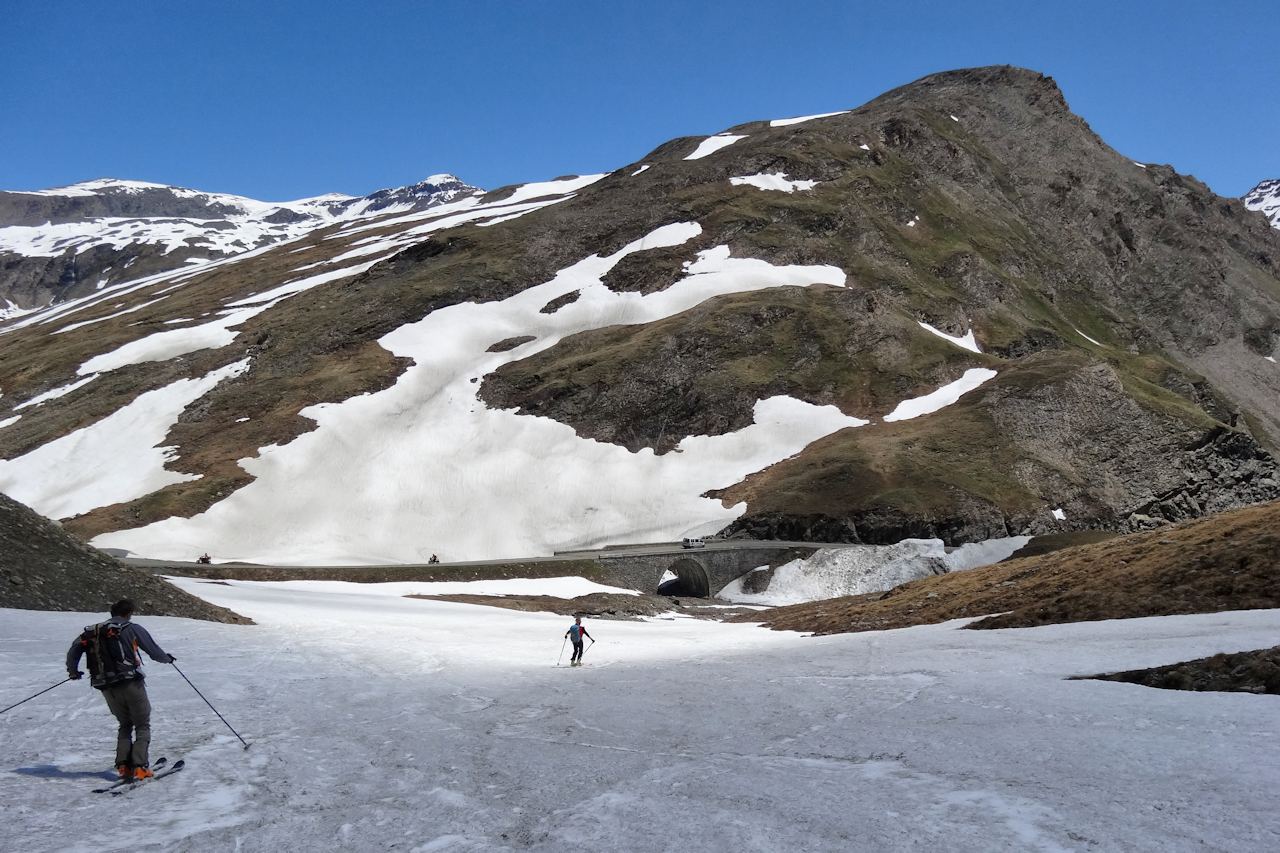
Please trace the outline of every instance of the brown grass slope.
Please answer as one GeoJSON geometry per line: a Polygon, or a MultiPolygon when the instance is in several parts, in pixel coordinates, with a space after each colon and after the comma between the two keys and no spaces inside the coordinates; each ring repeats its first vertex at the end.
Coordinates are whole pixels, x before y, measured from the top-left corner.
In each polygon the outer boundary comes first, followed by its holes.
{"type": "Polygon", "coordinates": [[[237,624],[252,624],[251,620],[190,595],[148,572],[123,565],[105,554],[73,538],[58,526],[5,495],[0,494],[0,607],[36,610],[106,612],[113,601],[126,597],[133,599],[140,615],[176,616],[237,624]]]}
{"type": "Polygon", "coordinates": [[[779,608],[770,613],[765,625],[772,628],[825,634],[899,628],[996,613],[965,627],[976,628],[1009,628],[1094,620],[1280,607],[1280,502],[1271,502],[1152,531],[1001,563],[981,569],[922,579],[880,594],[847,597],[779,608]]]}

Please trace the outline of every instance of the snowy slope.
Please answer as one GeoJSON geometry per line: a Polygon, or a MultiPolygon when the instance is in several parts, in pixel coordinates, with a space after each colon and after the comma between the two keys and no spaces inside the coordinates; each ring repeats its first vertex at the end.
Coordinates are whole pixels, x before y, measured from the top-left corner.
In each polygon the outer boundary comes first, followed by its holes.
{"type": "MultiPolygon", "coordinates": [[[[253,746],[248,753],[172,669],[150,665],[155,756],[186,757],[187,771],[118,799],[88,794],[110,763],[115,728],[100,697],[83,684],[66,685],[5,715],[6,757],[0,783],[10,835],[29,851],[169,850],[646,851],[686,850],[1261,851],[1274,849],[1280,826],[1272,795],[1280,779],[1280,707],[1268,696],[1187,693],[1068,678],[1266,646],[1280,629],[1280,611],[1260,611],[1077,624],[1015,631],[961,631],[955,623],[907,630],[816,638],[688,619],[587,623],[596,639],[582,669],[555,668],[567,618],[379,595],[377,586],[352,590],[182,582],[183,586],[259,621],[253,628],[140,616],[184,672],[253,746]]],[[[7,704],[59,679],[66,643],[97,615],[9,611],[0,616],[0,694],[7,704]]]]}
{"type": "Polygon", "coordinates": [[[1244,203],[1249,209],[1263,212],[1270,220],[1275,228],[1280,228],[1280,179],[1271,179],[1260,183],[1244,197],[1244,203]]]}
{"type": "MultiPolygon", "coordinates": [[[[420,562],[435,552],[451,560],[531,555],[616,541],[671,540],[695,526],[722,528],[743,511],[701,496],[798,452],[816,438],[869,421],[781,396],[759,401],[754,425],[729,435],[687,438],[677,453],[658,456],[579,438],[572,429],[552,420],[488,409],[476,396],[477,379],[508,362],[527,357],[579,332],[608,325],[646,323],[674,315],[720,295],[787,286],[844,285],[844,272],[832,266],[775,266],[763,261],[733,258],[725,245],[705,250],[685,270],[685,278],[665,291],[646,295],[610,291],[600,280],[628,255],[685,243],[702,233],[698,223],[672,223],[604,258],[594,254],[504,301],[446,307],[383,337],[380,345],[415,364],[388,390],[302,411],[319,427],[286,445],[262,447],[257,457],[239,462],[256,480],[202,514],[98,536],[95,545],[180,560],[194,553],[282,564],[420,562]],[[508,351],[492,352],[494,344],[519,333],[534,338],[508,351]],[[560,296],[577,292],[578,300],[548,315],[540,309],[560,296]],[[597,485],[603,475],[614,485],[604,494],[597,485]]],[[[245,322],[302,291],[353,276],[444,228],[467,222],[494,224],[565,199],[602,175],[525,185],[498,202],[480,203],[473,195],[421,212],[348,223],[328,238],[340,251],[322,263],[297,268],[300,277],[247,298],[227,301],[211,320],[147,335],[84,361],[76,380],[24,405],[48,404],[110,371],[227,345],[245,322]]],[[[144,496],[165,484],[191,478],[164,470],[170,456],[157,444],[192,397],[177,385],[138,398],[116,414],[0,464],[0,488],[44,514],[60,518],[144,496]],[[179,407],[155,408],[154,400],[179,399],[179,407]]],[[[190,273],[172,273],[118,285],[16,321],[8,329],[57,324],[59,334],[95,321],[65,321],[143,289],[163,295],[187,285],[190,273]]],[[[975,369],[938,391],[904,402],[887,420],[933,414],[996,373],[975,369]]]]}

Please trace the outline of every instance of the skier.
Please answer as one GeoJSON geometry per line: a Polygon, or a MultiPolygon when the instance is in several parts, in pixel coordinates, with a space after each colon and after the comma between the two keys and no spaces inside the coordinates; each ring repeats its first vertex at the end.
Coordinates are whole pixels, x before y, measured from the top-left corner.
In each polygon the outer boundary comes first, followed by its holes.
{"type": "Polygon", "coordinates": [[[593,639],[581,623],[581,617],[575,617],[574,623],[568,630],[565,636],[571,640],[573,647],[573,652],[571,656],[570,666],[580,666],[584,648],[583,638],[585,637],[593,639]]]}
{"type": "Polygon", "coordinates": [[[109,709],[119,723],[115,765],[120,778],[139,780],[150,778],[153,774],[149,767],[150,721],[151,708],[145,688],[139,647],[158,663],[173,663],[177,658],[163,651],[144,628],[129,621],[136,609],[130,599],[121,599],[111,606],[109,621],[86,627],[73,642],[66,657],[68,676],[80,680],[79,662],[82,655],[86,656],[92,686],[101,691],[109,709]]]}

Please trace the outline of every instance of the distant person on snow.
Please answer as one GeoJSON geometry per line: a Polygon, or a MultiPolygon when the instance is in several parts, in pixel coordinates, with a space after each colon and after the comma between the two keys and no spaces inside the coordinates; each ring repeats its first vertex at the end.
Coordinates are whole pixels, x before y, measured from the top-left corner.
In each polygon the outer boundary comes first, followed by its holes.
{"type": "Polygon", "coordinates": [[[211,559],[210,555],[206,552],[197,559],[197,563],[202,564],[211,564],[211,559]]]}
{"type": "Polygon", "coordinates": [[[433,554],[429,559],[428,564],[437,564],[440,562],[437,555],[433,554]]]}
{"type": "Polygon", "coordinates": [[[574,623],[568,630],[565,636],[571,640],[573,647],[573,652],[570,663],[571,666],[580,666],[584,648],[584,637],[590,638],[594,641],[590,636],[586,629],[581,623],[581,617],[575,617],[574,623]]]}
{"type": "Polygon", "coordinates": [[[101,691],[109,709],[119,723],[115,763],[120,779],[146,779],[153,775],[149,768],[150,720],[151,709],[145,686],[139,647],[158,663],[171,663],[177,659],[162,650],[144,628],[129,621],[136,608],[130,599],[122,599],[110,607],[111,620],[85,628],[72,644],[66,658],[68,674],[71,679],[80,679],[79,663],[82,655],[86,656],[91,686],[101,691]]]}

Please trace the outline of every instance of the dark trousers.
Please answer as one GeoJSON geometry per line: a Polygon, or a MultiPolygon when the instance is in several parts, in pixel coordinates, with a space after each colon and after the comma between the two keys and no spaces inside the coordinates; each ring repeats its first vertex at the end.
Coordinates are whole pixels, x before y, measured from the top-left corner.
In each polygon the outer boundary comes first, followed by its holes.
{"type": "Polygon", "coordinates": [[[583,653],[584,647],[583,641],[580,639],[571,640],[573,647],[573,652],[571,656],[571,663],[580,659],[583,653]]]}
{"type": "Polygon", "coordinates": [[[119,722],[115,765],[126,764],[136,768],[149,766],[149,746],[151,738],[150,716],[151,708],[142,678],[134,679],[119,684],[103,688],[101,692],[111,712],[119,722]]]}

